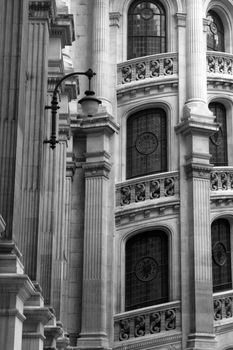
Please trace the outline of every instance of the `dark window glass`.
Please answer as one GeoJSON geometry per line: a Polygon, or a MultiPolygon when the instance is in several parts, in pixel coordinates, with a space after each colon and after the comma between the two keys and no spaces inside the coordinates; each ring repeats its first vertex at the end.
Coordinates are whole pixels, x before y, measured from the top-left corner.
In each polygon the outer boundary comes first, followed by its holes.
{"type": "Polygon", "coordinates": [[[230,231],[230,227],[229,222],[225,219],[219,219],[214,221],[211,227],[212,243],[212,261],[213,283],[213,291],[218,292],[230,289],[232,288],[231,267],[231,254],[230,231]]]}
{"type": "Polygon", "coordinates": [[[152,0],[148,1],[137,0],[132,3],[129,9],[128,14],[128,59],[149,55],[161,53],[166,51],[166,22],[165,11],[163,7],[160,2],[152,0]]]}
{"type": "Polygon", "coordinates": [[[220,126],[219,131],[210,137],[209,146],[209,151],[211,155],[211,157],[210,162],[216,166],[225,166],[228,164],[227,147],[227,130],[226,115],[226,111],[225,107],[221,103],[215,102],[214,103],[210,103],[209,108],[213,113],[216,117],[216,122],[220,124],[220,126]]]}
{"type": "Polygon", "coordinates": [[[162,172],[167,170],[167,144],[166,121],[166,114],[163,109],[157,108],[159,109],[151,109],[140,111],[134,114],[128,119],[127,124],[127,178],[141,176],[157,172],[162,172]]]}
{"type": "Polygon", "coordinates": [[[153,305],[163,303],[168,301],[168,240],[165,232],[158,230],[159,231],[144,232],[137,235],[127,241],[126,246],[126,288],[125,307],[126,311],[153,305]]]}
{"type": "Polygon", "coordinates": [[[219,16],[213,11],[209,11],[207,15],[208,26],[207,31],[207,50],[224,52],[225,51],[224,44],[224,28],[221,20],[219,16]]]}

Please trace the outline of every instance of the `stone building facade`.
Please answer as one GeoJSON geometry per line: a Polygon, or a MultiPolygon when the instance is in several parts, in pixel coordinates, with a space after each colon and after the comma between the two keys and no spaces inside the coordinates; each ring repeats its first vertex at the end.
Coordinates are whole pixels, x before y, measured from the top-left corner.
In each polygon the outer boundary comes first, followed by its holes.
{"type": "Polygon", "coordinates": [[[233,349],[233,233],[233,79],[233,0],[3,0],[0,15],[0,272],[0,350],[89,349],[228,350],[233,349]],[[86,116],[77,102],[88,88],[88,78],[82,75],[67,77],[58,89],[57,142],[53,150],[48,142],[51,132],[51,97],[56,86],[64,76],[73,72],[86,72],[90,67],[96,74],[91,80],[91,88],[101,102],[97,114],[86,116]]]}

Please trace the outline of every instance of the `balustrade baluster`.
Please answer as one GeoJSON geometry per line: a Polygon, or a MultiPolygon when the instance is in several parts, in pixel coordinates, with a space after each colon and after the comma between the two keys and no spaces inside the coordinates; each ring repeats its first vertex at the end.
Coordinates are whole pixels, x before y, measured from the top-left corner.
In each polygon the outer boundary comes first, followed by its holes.
{"type": "Polygon", "coordinates": [[[150,72],[151,74],[150,69],[150,61],[148,60],[144,63],[146,63],[146,73],[145,78],[149,78],[150,76],[150,72]]]}
{"type": "Polygon", "coordinates": [[[150,198],[150,183],[151,182],[147,181],[145,183],[145,200],[151,199],[150,198]]]}
{"type": "Polygon", "coordinates": [[[131,199],[130,203],[135,203],[135,196],[136,198],[135,190],[135,188],[136,190],[135,185],[131,185],[130,187],[131,199]]]}
{"type": "Polygon", "coordinates": [[[166,310],[162,310],[161,313],[161,331],[166,331],[166,310]]]}

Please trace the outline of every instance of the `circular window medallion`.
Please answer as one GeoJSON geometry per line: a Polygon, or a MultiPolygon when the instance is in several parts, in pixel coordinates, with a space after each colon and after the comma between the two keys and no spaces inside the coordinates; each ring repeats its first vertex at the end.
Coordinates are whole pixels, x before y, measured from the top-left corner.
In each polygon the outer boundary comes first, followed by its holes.
{"type": "Polygon", "coordinates": [[[223,132],[221,126],[219,129],[219,131],[218,131],[211,136],[210,137],[211,142],[216,146],[219,146],[221,143],[223,136],[223,132]]]}
{"type": "Polygon", "coordinates": [[[210,29],[213,34],[217,34],[217,30],[218,32],[216,24],[213,22],[211,23],[210,23],[209,27],[210,25],[210,29]]]}
{"type": "Polygon", "coordinates": [[[157,277],[158,269],[158,265],[156,261],[153,258],[149,257],[144,257],[138,261],[135,268],[136,277],[141,281],[145,282],[150,281],[157,277]]]}
{"type": "Polygon", "coordinates": [[[148,8],[143,8],[145,9],[142,9],[141,13],[141,17],[146,20],[148,20],[152,18],[153,16],[153,12],[152,10],[148,8]]]}
{"type": "Polygon", "coordinates": [[[222,266],[226,263],[227,257],[226,249],[223,243],[217,241],[213,247],[213,258],[216,264],[220,266],[222,266]]]}
{"type": "Polygon", "coordinates": [[[158,146],[158,140],[156,136],[156,135],[151,132],[144,132],[137,137],[136,142],[136,148],[139,153],[146,155],[148,155],[154,152],[158,146]]]}

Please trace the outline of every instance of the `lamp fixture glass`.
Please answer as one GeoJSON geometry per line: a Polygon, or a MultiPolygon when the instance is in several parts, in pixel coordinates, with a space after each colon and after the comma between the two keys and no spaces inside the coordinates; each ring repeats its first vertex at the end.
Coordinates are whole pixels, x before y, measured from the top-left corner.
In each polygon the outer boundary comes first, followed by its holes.
{"type": "Polygon", "coordinates": [[[101,104],[101,101],[95,97],[94,98],[95,93],[92,91],[86,91],[84,97],[77,102],[80,103],[82,110],[83,114],[88,116],[92,116],[96,114],[98,110],[99,104],[101,104]]]}

